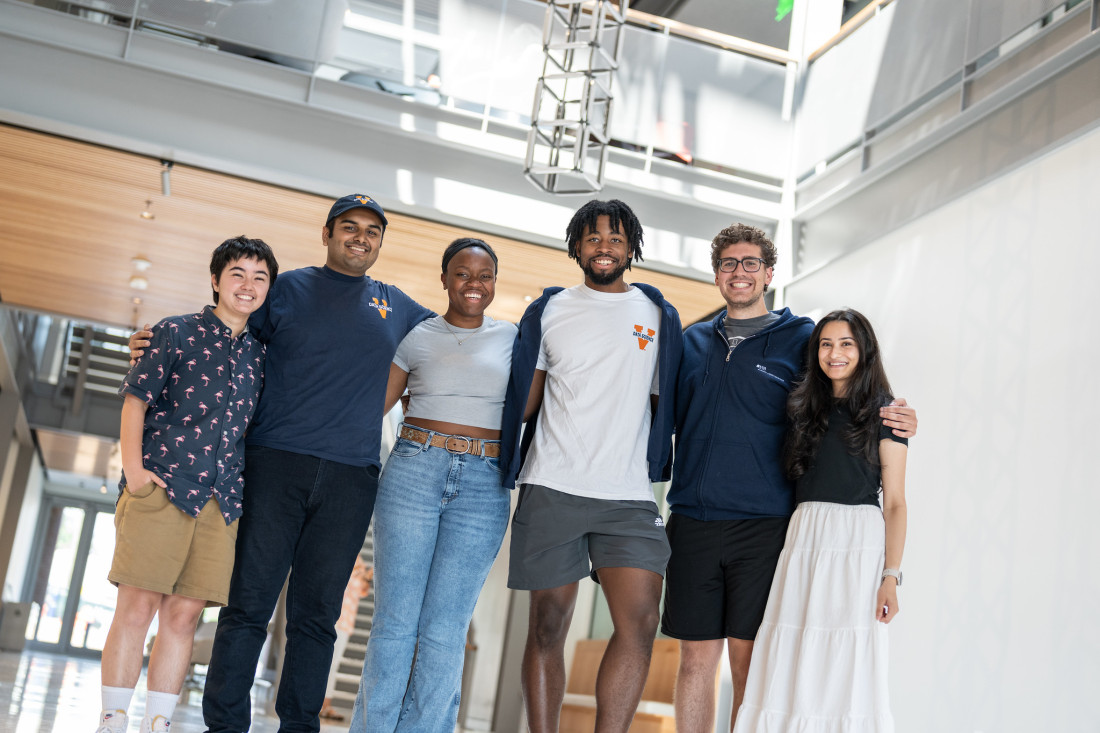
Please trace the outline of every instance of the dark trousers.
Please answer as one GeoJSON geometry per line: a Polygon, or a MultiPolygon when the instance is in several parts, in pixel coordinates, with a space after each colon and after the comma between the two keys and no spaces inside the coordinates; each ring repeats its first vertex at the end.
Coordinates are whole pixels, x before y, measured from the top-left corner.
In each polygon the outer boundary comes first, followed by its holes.
{"type": "Polygon", "coordinates": [[[204,720],[210,733],[244,733],[252,723],[250,694],[258,659],[282,586],[291,570],[287,599],[286,647],[276,704],[281,730],[290,733],[313,733],[319,730],[319,720],[336,636],[334,625],[340,615],[343,596],[356,557],[364,541],[377,495],[378,471],[376,467],[358,467],[275,449],[255,446],[246,452],[244,513],[240,521],[228,604],[220,613],[203,699],[204,720]]]}

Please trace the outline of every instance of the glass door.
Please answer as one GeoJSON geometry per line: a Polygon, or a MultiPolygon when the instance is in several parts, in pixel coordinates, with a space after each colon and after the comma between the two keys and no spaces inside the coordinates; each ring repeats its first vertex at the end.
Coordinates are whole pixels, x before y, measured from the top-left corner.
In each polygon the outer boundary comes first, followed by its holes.
{"type": "Polygon", "coordinates": [[[113,507],[49,496],[44,502],[40,522],[36,573],[29,581],[32,606],[27,632],[28,647],[74,655],[100,656],[115,608],[116,590],[107,579],[114,548],[113,507]]]}

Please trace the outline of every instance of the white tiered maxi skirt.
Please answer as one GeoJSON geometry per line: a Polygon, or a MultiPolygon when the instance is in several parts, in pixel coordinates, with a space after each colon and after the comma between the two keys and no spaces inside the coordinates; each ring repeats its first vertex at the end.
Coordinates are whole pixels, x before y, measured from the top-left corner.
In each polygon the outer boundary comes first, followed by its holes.
{"type": "Polygon", "coordinates": [[[875,619],[875,607],[884,559],[885,532],[882,511],[873,505],[853,506],[819,502],[799,503],[791,520],[770,591],[766,613],[755,640],[744,701],[737,718],[735,733],[894,733],[888,693],[888,643],[886,625],[875,619]]]}

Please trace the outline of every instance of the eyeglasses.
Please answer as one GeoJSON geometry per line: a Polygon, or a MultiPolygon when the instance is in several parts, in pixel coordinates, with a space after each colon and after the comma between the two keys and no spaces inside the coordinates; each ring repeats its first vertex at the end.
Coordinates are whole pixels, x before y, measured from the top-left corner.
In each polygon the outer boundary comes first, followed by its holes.
{"type": "Polygon", "coordinates": [[[740,259],[730,257],[726,258],[720,259],[718,263],[718,269],[723,272],[732,273],[736,271],[738,265],[740,264],[746,273],[754,273],[759,271],[764,265],[764,260],[756,257],[747,257],[740,259]]]}

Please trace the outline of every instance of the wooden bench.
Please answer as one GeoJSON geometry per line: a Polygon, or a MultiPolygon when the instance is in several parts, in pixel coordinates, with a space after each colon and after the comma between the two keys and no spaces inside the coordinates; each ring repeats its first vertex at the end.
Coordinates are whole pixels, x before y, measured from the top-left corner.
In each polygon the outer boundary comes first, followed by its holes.
{"type": "MultiPolygon", "coordinates": [[[[673,696],[679,660],[679,642],[671,639],[657,639],[654,643],[650,668],[637,712],[629,729],[629,733],[675,733],[673,696]]],[[[595,728],[595,691],[597,672],[608,642],[604,640],[586,639],[577,642],[567,682],[566,693],[561,715],[559,730],[563,733],[590,733],[595,728]]]]}

